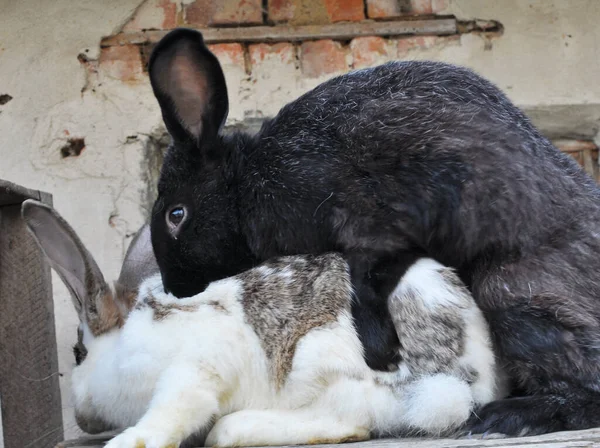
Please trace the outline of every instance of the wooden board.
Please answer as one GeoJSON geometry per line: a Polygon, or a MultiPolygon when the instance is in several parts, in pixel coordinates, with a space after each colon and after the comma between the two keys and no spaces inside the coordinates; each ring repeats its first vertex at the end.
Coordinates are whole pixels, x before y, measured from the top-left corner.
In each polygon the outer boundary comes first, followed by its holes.
{"type": "Polygon", "coordinates": [[[35,199],[50,205],[52,204],[52,197],[50,194],[43,192],[29,189],[5,180],[0,179],[0,206],[21,204],[25,199],[35,199]]]}
{"type": "MultiPolygon", "coordinates": [[[[311,448],[442,448],[476,448],[480,447],[499,448],[503,447],[518,448],[553,448],[600,447],[600,429],[592,429],[583,431],[563,432],[530,437],[495,439],[468,439],[464,438],[458,439],[384,439],[340,445],[311,445],[311,448]]],[[[104,443],[110,439],[111,436],[92,436],[59,443],[55,448],[102,448],[104,443]]]]}
{"type": "Polygon", "coordinates": [[[21,202],[28,198],[37,199],[51,205],[51,198],[49,194],[32,190],[0,180],[0,390],[4,448],[45,448],[52,447],[63,438],[62,406],[59,385],[59,376],[50,269],[37,246],[27,231],[21,216],[21,202]]]}
{"type": "MultiPolygon", "coordinates": [[[[440,19],[390,21],[382,22],[366,21],[358,23],[343,23],[328,25],[274,26],[241,27],[221,28],[198,28],[202,33],[206,43],[241,42],[249,43],[264,42],[288,42],[323,39],[347,40],[362,36],[380,36],[421,35],[425,34],[438,35],[453,34],[457,32],[456,20],[451,18],[444,18],[440,19]]],[[[139,32],[123,33],[103,38],[101,42],[101,47],[132,44],[152,44],[158,42],[169,30],[149,30],[139,32]]]]}

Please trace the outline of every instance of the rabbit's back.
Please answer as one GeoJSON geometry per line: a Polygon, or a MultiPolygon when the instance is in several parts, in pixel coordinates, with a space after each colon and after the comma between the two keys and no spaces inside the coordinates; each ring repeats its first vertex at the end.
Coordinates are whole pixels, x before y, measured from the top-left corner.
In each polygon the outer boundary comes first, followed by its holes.
{"type": "MultiPolygon", "coordinates": [[[[468,131],[493,125],[486,135],[507,132],[520,134],[526,150],[542,152],[547,143],[523,113],[510,102],[506,95],[490,82],[468,69],[441,62],[423,61],[396,61],[369,68],[354,71],[325,82],[283,107],[275,118],[265,123],[259,134],[262,143],[269,144],[270,139],[274,145],[284,145],[297,156],[336,141],[340,144],[327,149],[328,153],[348,161],[366,161],[376,156],[384,156],[388,160],[394,157],[390,152],[390,144],[395,144],[398,155],[419,149],[426,149],[428,145],[455,136],[468,137],[468,131]],[[299,140],[300,135],[310,141],[299,140]]],[[[465,144],[460,148],[448,148],[449,153],[469,149],[465,144]]]]}
{"type": "MultiPolygon", "coordinates": [[[[359,70],[327,81],[284,107],[253,139],[240,147],[244,153],[246,172],[257,173],[242,179],[241,206],[248,223],[255,223],[259,216],[274,216],[273,210],[262,208],[274,202],[279,205],[278,218],[264,224],[260,236],[249,229],[251,248],[261,255],[272,256],[292,250],[298,252],[327,251],[334,244],[348,251],[358,248],[387,253],[413,246],[426,247],[429,253],[444,264],[459,268],[488,249],[498,252],[515,249],[533,250],[574,221],[573,216],[585,215],[588,222],[600,220],[599,189],[570,156],[563,154],[536,130],[525,115],[496,87],[470,70],[439,62],[406,61],[388,63],[377,67],[359,70]],[[281,230],[282,221],[288,222],[288,233],[281,230]],[[244,191],[252,192],[253,198],[244,198],[244,191]],[[246,211],[244,204],[253,204],[246,211]]],[[[581,223],[568,228],[569,233],[587,225],[581,223]]]]}

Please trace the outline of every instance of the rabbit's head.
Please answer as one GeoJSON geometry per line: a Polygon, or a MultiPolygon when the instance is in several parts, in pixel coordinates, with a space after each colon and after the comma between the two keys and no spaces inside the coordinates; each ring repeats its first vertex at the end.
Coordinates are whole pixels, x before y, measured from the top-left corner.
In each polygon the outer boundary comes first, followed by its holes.
{"type": "Polygon", "coordinates": [[[240,232],[235,191],[236,168],[230,157],[247,136],[222,137],[220,131],[228,114],[228,100],[224,74],[217,59],[206,46],[200,33],[189,29],[177,29],[166,35],[153,50],[148,67],[152,87],[161,109],[164,122],[172,138],[161,172],[158,188],[158,197],[153,209],[151,224],[153,248],[160,267],[165,290],[179,297],[190,296],[202,291],[211,281],[227,277],[251,266],[251,257],[240,232]]]}
{"type": "Polygon", "coordinates": [[[142,280],[158,272],[150,241],[150,233],[148,225],[143,226],[135,236],[127,252],[120,274],[113,291],[106,281],[93,257],[83,244],[73,229],[53,208],[35,200],[26,200],[22,206],[22,216],[28,228],[52,267],[57,273],[69,290],[74,306],[79,316],[78,337],[74,350],[76,365],[82,364],[87,352],[87,345],[95,338],[115,328],[120,328],[136,300],[138,288],[142,280]]]}

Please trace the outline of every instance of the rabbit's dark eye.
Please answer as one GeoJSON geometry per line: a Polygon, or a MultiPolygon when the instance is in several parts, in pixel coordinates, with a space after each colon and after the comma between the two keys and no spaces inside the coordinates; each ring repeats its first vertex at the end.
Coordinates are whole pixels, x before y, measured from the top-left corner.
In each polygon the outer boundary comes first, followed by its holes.
{"type": "Polygon", "coordinates": [[[168,222],[171,226],[175,227],[179,226],[185,217],[185,211],[184,207],[180,206],[176,206],[169,211],[167,216],[168,222]]]}

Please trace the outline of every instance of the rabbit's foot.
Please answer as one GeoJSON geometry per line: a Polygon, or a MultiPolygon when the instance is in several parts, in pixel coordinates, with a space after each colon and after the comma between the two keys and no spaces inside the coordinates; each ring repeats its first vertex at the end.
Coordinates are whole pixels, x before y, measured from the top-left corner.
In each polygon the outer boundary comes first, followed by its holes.
{"type": "Polygon", "coordinates": [[[178,448],[181,442],[180,440],[176,440],[170,435],[163,432],[144,429],[136,427],[133,427],[126,430],[109,441],[105,446],[105,448],[178,448]]]}
{"type": "Polygon", "coordinates": [[[322,413],[311,412],[307,410],[297,411],[281,411],[244,410],[227,415],[218,420],[206,438],[205,446],[222,447],[249,446],[267,446],[301,444],[330,444],[366,440],[370,437],[368,429],[323,416],[322,413]]]}
{"type": "Polygon", "coordinates": [[[488,440],[503,439],[508,437],[506,434],[489,432],[481,433],[482,434],[473,433],[470,431],[463,431],[458,434],[456,438],[458,439],[471,440],[488,440]]]}

